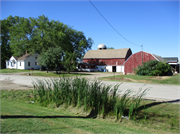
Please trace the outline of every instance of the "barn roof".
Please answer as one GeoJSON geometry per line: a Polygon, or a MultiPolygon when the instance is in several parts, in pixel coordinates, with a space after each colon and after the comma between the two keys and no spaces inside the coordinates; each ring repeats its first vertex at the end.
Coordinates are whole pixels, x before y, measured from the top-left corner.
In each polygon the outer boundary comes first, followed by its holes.
{"type": "Polygon", "coordinates": [[[131,52],[130,48],[126,48],[122,49],[112,49],[98,50],[89,50],[85,55],[83,59],[90,59],[94,58],[92,59],[105,58],[125,58],[127,56],[127,52],[130,50],[131,52]]]}
{"type": "Polygon", "coordinates": [[[165,62],[165,60],[160,56],[153,54],[151,55],[155,56],[158,60],[158,61],[165,62]]]}

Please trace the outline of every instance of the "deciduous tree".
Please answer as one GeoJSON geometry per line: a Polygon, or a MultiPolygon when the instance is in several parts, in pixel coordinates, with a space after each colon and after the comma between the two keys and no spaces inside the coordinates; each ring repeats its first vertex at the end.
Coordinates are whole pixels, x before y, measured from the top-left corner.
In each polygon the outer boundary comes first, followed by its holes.
{"type": "Polygon", "coordinates": [[[47,68],[47,72],[48,74],[48,70],[49,68],[53,69],[56,69],[56,74],[57,72],[57,67],[60,66],[62,59],[63,52],[61,48],[59,47],[53,48],[55,47],[50,47],[49,49],[41,53],[41,55],[39,56],[37,60],[38,60],[38,64],[42,66],[46,66],[47,68]]]}
{"type": "Polygon", "coordinates": [[[71,53],[67,51],[66,50],[65,55],[63,58],[63,62],[62,62],[64,67],[67,69],[67,72],[69,75],[70,71],[71,71],[76,68],[77,63],[76,56],[77,58],[75,51],[72,53],[71,53]]]}

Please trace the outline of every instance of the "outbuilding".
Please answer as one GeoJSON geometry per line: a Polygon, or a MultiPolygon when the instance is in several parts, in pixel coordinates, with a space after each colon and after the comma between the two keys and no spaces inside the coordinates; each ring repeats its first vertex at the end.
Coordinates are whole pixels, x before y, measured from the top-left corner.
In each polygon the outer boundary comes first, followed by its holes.
{"type": "Polygon", "coordinates": [[[172,69],[174,73],[179,73],[179,68],[178,57],[163,57],[163,59],[167,61],[167,63],[171,66],[171,70],[172,69]]]}
{"type": "Polygon", "coordinates": [[[124,63],[124,67],[125,67],[124,71],[126,74],[130,73],[134,73],[134,70],[132,69],[139,67],[137,66],[142,65],[143,62],[148,62],[150,60],[155,60],[163,62],[165,62],[165,60],[160,56],[146,52],[142,51],[135,53],[130,56],[124,63]]]}
{"type": "Polygon", "coordinates": [[[105,45],[104,44],[100,44],[99,46],[98,44],[98,50],[90,50],[84,55],[83,59],[83,63],[91,64],[95,64],[96,65],[96,69],[99,71],[116,72],[124,72],[124,67],[123,63],[131,56],[132,52],[130,48],[116,49],[107,49],[105,45]]]}

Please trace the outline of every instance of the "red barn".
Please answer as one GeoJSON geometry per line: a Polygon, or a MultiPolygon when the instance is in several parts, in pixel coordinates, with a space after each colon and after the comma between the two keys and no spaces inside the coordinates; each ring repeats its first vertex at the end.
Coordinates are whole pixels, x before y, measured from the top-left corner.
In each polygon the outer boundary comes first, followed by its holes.
{"type": "Polygon", "coordinates": [[[100,70],[99,71],[103,70],[111,72],[124,72],[124,67],[123,63],[127,60],[132,53],[131,49],[130,48],[118,49],[106,49],[106,46],[104,44],[100,44],[98,47],[98,50],[89,50],[85,55],[83,59],[83,63],[94,64],[96,65],[96,69],[100,70]]]}
{"type": "Polygon", "coordinates": [[[155,60],[164,62],[164,59],[161,57],[157,55],[141,51],[139,52],[138,52],[134,54],[133,54],[126,60],[124,64],[125,68],[124,71],[126,74],[129,73],[133,73],[133,68],[137,68],[139,66],[137,65],[142,65],[142,62],[146,62],[150,60],[155,60]]]}

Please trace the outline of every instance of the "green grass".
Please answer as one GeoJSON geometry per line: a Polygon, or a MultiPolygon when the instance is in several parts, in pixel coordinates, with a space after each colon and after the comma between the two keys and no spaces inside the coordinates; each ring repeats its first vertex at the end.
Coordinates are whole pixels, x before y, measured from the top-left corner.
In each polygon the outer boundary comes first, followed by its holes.
{"type": "MultiPolygon", "coordinates": [[[[67,77],[78,76],[87,75],[91,75],[89,74],[84,74],[76,72],[71,72],[73,73],[68,74],[64,72],[63,73],[49,72],[48,73],[45,71],[41,71],[43,72],[37,72],[39,73],[36,72],[31,74],[30,72],[30,75],[37,76],[51,77],[64,77],[62,76],[67,77]]],[[[22,75],[27,75],[27,73],[26,73],[22,75]]]]}
{"type": "Polygon", "coordinates": [[[120,91],[120,89],[118,89],[119,85],[112,86],[108,86],[104,84],[99,81],[95,80],[91,82],[84,78],[78,77],[73,78],[65,77],[58,77],[60,78],[52,79],[52,78],[47,80],[43,79],[38,79],[35,81],[33,81],[33,85],[35,90],[34,96],[35,94],[36,101],[41,103],[41,105],[46,106],[50,104],[51,103],[55,103],[56,107],[61,106],[59,105],[65,104],[68,106],[72,105],[76,107],[84,106],[86,111],[87,108],[93,109],[92,110],[94,114],[93,116],[97,116],[96,112],[97,113],[103,116],[103,118],[110,112],[114,112],[116,115],[116,120],[122,119],[122,115],[126,115],[130,112],[129,107],[131,107],[131,114],[129,114],[129,118],[133,118],[132,117],[136,119],[138,113],[137,111],[142,100],[141,98],[143,97],[147,90],[148,89],[142,90],[141,89],[136,93],[134,94],[131,90],[127,90],[127,92],[125,92],[119,96],[116,94],[117,90],[120,91]],[[129,98],[133,95],[134,99],[129,98]]]}
{"type": "Polygon", "coordinates": [[[169,78],[165,79],[163,79],[163,76],[147,76],[131,75],[116,75],[114,79],[114,76],[105,77],[101,78],[101,80],[120,81],[129,82],[133,82],[148,83],[161,84],[165,84],[180,85],[180,74],[176,74],[178,75],[169,76],[165,76],[169,78]]]}
{"type": "Polygon", "coordinates": [[[18,90],[14,91],[14,90],[9,91],[1,90],[1,133],[179,133],[179,105],[177,104],[162,103],[162,104],[155,105],[157,103],[150,101],[145,101],[144,104],[149,104],[156,103],[153,105],[148,107],[146,110],[147,114],[147,117],[145,121],[144,115],[139,117],[136,121],[123,119],[122,122],[115,122],[115,117],[110,115],[103,119],[99,117],[95,119],[87,118],[80,118],[84,116],[89,114],[77,109],[77,107],[72,107],[72,106],[65,108],[62,106],[58,108],[53,108],[53,106],[46,107],[40,106],[38,102],[32,103],[29,101],[34,101],[33,94],[34,90],[18,90]],[[7,118],[8,116],[12,116],[12,118],[7,118]],[[54,118],[49,118],[50,116],[54,116],[54,118]],[[24,117],[28,115],[30,117],[24,117]]]}
{"type": "MultiPolygon", "coordinates": [[[[16,73],[23,72],[27,72],[31,73],[31,70],[27,70],[15,69],[0,69],[0,73],[16,73]]],[[[38,70],[33,70],[36,71],[40,71],[38,70]]]]}

